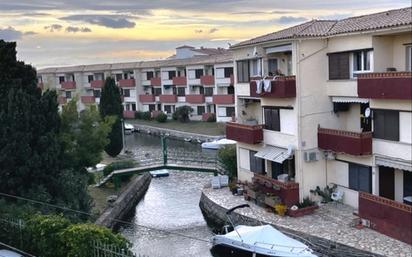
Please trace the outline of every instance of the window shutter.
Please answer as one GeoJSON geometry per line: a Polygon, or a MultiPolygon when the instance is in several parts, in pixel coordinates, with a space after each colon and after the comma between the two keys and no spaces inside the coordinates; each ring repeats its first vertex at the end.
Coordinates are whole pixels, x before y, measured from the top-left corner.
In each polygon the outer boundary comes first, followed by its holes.
{"type": "Polygon", "coordinates": [[[371,169],[368,167],[362,166],[358,166],[358,177],[359,183],[358,181],[359,187],[359,189],[357,190],[370,193],[372,192],[371,177],[371,169]]]}
{"type": "Polygon", "coordinates": [[[341,79],[348,79],[350,78],[349,67],[349,53],[345,52],[347,53],[335,53],[329,54],[329,78],[330,80],[341,79]]]}
{"type": "Polygon", "coordinates": [[[358,175],[358,166],[354,164],[350,163],[349,166],[349,188],[353,190],[358,190],[359,186],[358,175]]]}
{"type": "Polygon", "coordinates": [[[395,141],[399,141],[399,112],[397,111],[385,111],[385,125],[384,127],[385,139],[395,141]]]}

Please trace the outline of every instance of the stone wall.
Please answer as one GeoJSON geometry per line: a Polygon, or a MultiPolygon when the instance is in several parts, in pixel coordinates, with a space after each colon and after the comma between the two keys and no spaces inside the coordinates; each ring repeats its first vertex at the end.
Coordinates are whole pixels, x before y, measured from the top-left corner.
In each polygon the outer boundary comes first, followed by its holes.
{"type": "Polygon", "coordinates": [[[148,173],[144,173],[138,176],[132,181],[128,184],[126,189],[122,192],[114,203],[107,207],[95,223],[99,225],[105,226],[109,228],[113,228],[118,224],[117,220],[121,220],[128,215],[128,214],[136,205],[145,194],[150,184],[151,180],[151,175],[148,173]]]}

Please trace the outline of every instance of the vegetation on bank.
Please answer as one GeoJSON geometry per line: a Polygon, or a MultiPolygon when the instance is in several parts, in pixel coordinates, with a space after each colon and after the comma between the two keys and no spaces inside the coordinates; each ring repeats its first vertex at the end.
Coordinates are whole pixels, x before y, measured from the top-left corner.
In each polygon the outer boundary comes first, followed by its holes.
{"type": "Polygon", "coordinates": [[[236,181],[237,171],[237,162],[236,149],[236,145],[226,145],[224,146],[218,150],[218,158],[223,167],[227,172],[230,179],[230,181],[236,181]]]}

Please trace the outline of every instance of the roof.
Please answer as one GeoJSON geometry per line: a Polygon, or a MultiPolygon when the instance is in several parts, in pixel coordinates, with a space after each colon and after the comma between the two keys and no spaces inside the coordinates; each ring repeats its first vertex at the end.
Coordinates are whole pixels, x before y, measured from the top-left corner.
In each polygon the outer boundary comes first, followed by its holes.
{"type": "Polygon", "coordinates": [[[209,55],[223,54],[228,52],[228,50],[223,48],[206,48],[202,47],[198,49],[192,49],[192,51],[198,52],[202,54],[209,55]]]}
{"type": "Polygon", "coordinates": [[[195,47],[187,45],[183,45],[175,48],[177,49],[190,48],[191,49],[195,48],[195,47]]]}
{"type": "Polygon", "coordinates": [[[288,28],[241,42],[230,47],[233,48],[244,46],[271,41],[296,38],[317,37],[327,37],[345,33],[350,33],[380,29],[412,25],[412,7],[405,8],[386,11],[367,15],[352,17],[340,20],[313,20],[288,28]]]}

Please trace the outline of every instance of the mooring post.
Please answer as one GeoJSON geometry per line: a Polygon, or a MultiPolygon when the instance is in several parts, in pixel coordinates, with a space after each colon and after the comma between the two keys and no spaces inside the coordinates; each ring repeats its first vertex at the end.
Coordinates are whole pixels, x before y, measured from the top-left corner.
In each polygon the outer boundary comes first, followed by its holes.
{"type": "Polygon", "coordinates": [[[167,164],[167,147],[166,138],[163,134],[161,137],[162,152],[163,154],[163,165],[166,166],[167,164]]]}

